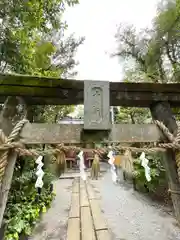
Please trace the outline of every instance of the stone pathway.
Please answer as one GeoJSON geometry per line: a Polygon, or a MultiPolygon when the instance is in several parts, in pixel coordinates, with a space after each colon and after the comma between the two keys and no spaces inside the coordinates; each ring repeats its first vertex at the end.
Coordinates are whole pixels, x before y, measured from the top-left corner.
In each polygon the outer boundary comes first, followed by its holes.
{"type": "Polygon", "coordinates": [[[67,240],[110,240],[111,238],[107,225],[100,208],[99,200],[89,182],[85,182],[78,179],[74,179],[72,193],[71,207],[69,215],[68,224],[67,236],[67,240]]]}

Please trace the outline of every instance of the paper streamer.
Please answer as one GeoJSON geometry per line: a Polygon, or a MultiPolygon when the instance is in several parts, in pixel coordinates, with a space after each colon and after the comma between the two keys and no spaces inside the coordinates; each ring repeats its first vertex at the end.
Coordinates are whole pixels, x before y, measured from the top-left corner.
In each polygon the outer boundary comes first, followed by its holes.
{"type": "Polygon", "coordinates": [[[37,165],[37,169],[36,173],[37,179],[35,184],[35,188],[42,188],[44,183],[43,184],[43,179],[42,181],[44,174],[44,170],[43,172],[42,168],[44,164],[42,162],[43,156],[39,156],[36,161],[36,164],[39,164],[37,165]]]}
{"type": "Polygon", "coordinates": [[[111,150],[110,150],[107,156],[108,156],[109,159],[108,162],[111,166],[112,181],[115,182],[117,182],[117,178],[116,169],[114,165],[115,158],[114,157],[114,152],[111,150]]]}
{"type": "Polygon", "coordinates": [[[145,176],[147,181],[150,182],[151,180],[150,171],[150,167],[148,166],[149,160],[145,157],[145,153],[143,151],[140,157],[141,162],[141,166],[143,166],[145,170],[145,176]]]}
{"type": "Polygon", "coordinates": [[[80,154],[79,152],[78,156],[80,159],[79,165],[80,175],[83,181],[84,179],[84,182],[87,178],[85,170],[84,160],[83,151],[80,151],[80,154]]]}

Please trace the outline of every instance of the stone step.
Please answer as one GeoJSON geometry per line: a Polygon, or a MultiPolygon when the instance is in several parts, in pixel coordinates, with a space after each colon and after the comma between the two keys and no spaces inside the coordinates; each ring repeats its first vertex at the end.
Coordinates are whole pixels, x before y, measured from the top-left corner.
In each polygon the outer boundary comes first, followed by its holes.
{"type": "Polygon", "coordinates": [[[76,218],[80,216],[80,212],[79,199],[79,193],[72,193],[71,204],[70,212],[69,214],[69,218],[76,218]]]}
{"type": "Polygon", "coordinates": [[[80,240],[80,219],[78,218],[70,218],[68,221],[67,237],[67,240],[80,240]]]}
{"type": "Polygon", "coordinates": [[[85,188],[81,188],[80,191],[80,206],[82,207],[89,206],[89,203],[87,193],[85,188]]]}
{"type": "Polygon", "coordinates": [[[90,208],[88,207],[81,207],[81,240],[96,240],[95,236],[95,232],[93,227],[93,223],[90,211],[90,208]]]}
{"type": "Polygon", "coordinates": [[[107,226],[107,224],[103,215],[99,204],[99,200],[93,199],[91,200],[90,201],[90,205],[92,213],[94,224],[95,230],[101,230],[108,229],[107,226]]]}
{"type": "Polygon", "coordinates": [[[98,240],[112,240],[112,238],[108,230],[98,230],[100,231],[96,231],[97,239],[98,240]]]}
{"type": "Polygon", "coordinates": [[[79,180],[78,178],[75,178],[73,182],[72,192],[75,193],[79,193],[79,183],[80,185],[79,180]]]}

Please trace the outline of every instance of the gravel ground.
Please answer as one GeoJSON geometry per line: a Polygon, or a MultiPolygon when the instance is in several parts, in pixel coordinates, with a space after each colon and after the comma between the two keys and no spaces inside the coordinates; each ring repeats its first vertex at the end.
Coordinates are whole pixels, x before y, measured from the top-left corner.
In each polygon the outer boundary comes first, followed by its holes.
{"type": "Polygon", "coordinates": [[[69,210],[71,201],[71,197],[72,179],[63,179],[55,181],[54,183],[54,187],[56,194],[55,200],[53,202],[51,208],[46,212],[48,213],[44,214],[41,220],[34,230],[33,236],[28,239],[33,240],[66,240],[67,221],[68,219],[69,210]]]}
{"type": "Polygon", "coordinates": [[[111,175],[109,171],[101,178],[101,180],[96,181],[94,180],[91,182],[95,189],[99,193],[102,198],[102,208],[106,219],[114,237],[113,240],[176,240],[180,240],[180,229],[177,227],[176,222],[172,215],[168,213],[164,207],[155,203],[153,203],[145,197],[132,189],[129,185],[122,183],[118,185],[113,184],[111,179],[111,175]]]}

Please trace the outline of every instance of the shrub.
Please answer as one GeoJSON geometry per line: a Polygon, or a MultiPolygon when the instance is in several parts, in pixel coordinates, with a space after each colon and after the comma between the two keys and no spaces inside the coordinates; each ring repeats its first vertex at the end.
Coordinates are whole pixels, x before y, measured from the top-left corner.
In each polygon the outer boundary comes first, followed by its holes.
{"type": "Polygon", "coordinates": [[[53,177],[50,172],[46,169],[44,170],[45,174],[43,178],[44,185],[40,196],[35,188],[35,183],[37,178],[35,174],[36,170],[36,165],[34,159],[28,157],[24,157],[19,159],[16,164],[14,174],[7,204],[4,218],[5,224],[5,237],[4,235],[5,240],[18,240],[21,234],[30,235],[33,227],[36,223],[40,216],[41,212],[46,212],[46,208],[49,208],[55,194],[51,190],[51,184],[53,177]]]}
{"type": "Polygon", "coordinates": [[[149,182],[146,180],[145,175],[145,171],[143,167],[141,165],[139,158],[137,158],[134,162],[134,175],[136,186],[138,189],[138,190],[142,191],[146,190],[147,191],[151,194],[162,200],[166,200],[166,199],[168,195],[167,191],[168,187],[165,170],[162,164],[161,163],[162,155],[159,153],[151,155],[149,155],[145,156],[149,159],[149,164],[148,164],[151,170],[150,169],[151,177],[151,181],[149,182]]]}

